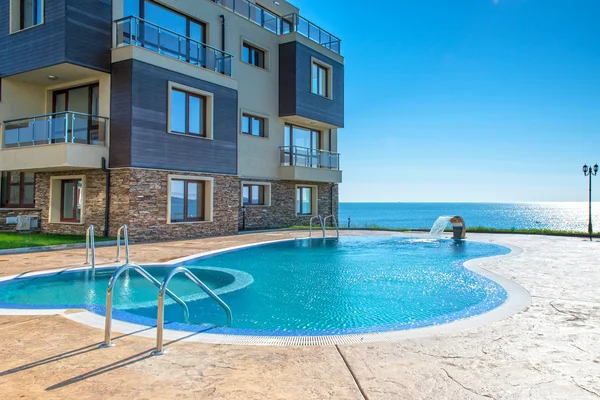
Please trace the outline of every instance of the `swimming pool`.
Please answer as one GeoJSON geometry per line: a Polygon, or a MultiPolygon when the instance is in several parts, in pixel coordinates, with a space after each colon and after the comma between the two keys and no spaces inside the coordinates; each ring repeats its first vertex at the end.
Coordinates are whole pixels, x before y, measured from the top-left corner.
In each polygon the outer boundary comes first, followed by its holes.
{"type": "MultiPolygon", "coordinates": [[[[168,329],[217,334],[267,336],[319,336],[394,331],[441,324],[484,313],[497,307],[506,301],[507,293],[498,283],[463,267],[464,262],[472,259],[508,254],[511,249],[493,244],[465,241],[419,239],[399,237],[343,237],[339,239],[307,239],[286,241],[250,247],[191,260],[184,263],[229,305],[233,313],[233,324],[224,328],[225,315],[222,309],[181,276],[175,277],[169,288],[188,304],[191,318],[187,321],[180,306],[170,301],[166,302],[165,312],[168,329]]],[[[112,270],[99,270],[95,278],[87,271],[64,272],[12,279],[0,283],[0,308],[84,308],[103,316],[106,286],[112,270]]],[[[156,323],[156,288],[131,271],[117,283],[114,300],[116,319],[152,326],[156,323]]],[[[170,269],[164,266],[148,266],[148,271],[160,281],[170,269]]]]}

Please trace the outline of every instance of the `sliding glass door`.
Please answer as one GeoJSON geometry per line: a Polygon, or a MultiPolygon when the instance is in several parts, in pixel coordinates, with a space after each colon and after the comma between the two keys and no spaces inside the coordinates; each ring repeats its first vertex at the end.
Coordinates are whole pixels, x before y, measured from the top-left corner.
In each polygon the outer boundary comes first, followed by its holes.
{"type": "Polygon", "coordinates": [[[52,121],[52,136],[53,142],[67,141],[71,141],[75,143],[94,144],[100,140],[104,140],[104,138],[99,138],[99,132],[98,119],[93,117],[99,115],[99,84],[94,84],[61,90],[53,92],[53,113],[58,113],[52,121]],[[78,114],[68,114],[69,112],[78,114]]]}

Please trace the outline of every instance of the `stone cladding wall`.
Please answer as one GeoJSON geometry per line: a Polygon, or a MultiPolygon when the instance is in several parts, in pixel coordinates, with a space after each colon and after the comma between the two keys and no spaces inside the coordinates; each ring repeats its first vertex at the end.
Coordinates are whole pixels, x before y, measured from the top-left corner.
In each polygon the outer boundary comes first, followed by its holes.
{"type": "MultiPolygon", "coordinates": [[[[309,226],[311,216],[300,216],[296,215],[296,186],[299,185],[317,186],[318,208],[318,213],[323,217],[334,214],[338,219],[339,207],[339,184],[287,181],[271,181],[271,206],[247,206],[245,216],[245,230],[281,228],[293,226],[309,226]]],[[[239,222],[239,229],[242,230],[244,225],[244,218],[240,199],[239,222]]],[[[252,182],[252,180],[244,180],[244,182],[252,182]]]]}

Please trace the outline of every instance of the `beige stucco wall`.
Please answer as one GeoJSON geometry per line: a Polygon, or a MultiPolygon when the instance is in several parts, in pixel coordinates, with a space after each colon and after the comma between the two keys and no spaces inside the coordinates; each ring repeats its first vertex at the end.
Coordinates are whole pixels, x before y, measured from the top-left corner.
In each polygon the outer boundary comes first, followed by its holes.
{"type": "Polygon", "coordinates": [[[14,80],[10,78],[3,78],[2,83],[2,101],[0,101],[0,121],[4,121],[28,116],[32,116],[45,113],[45,96],[43,86],[35,85],[14,80]]]}
{"type": "MultiPolygon", "coordinates": [[[[279,36],[208,0],[155,0],[207,24],[207,40],[209,45],[221,49],[221,14],[226,17],[226,51],[234,56],[232,68],[232,79],[216,74],[168,57],[145,51],[138,51],[125,48],[113,49],[113,61],[129,58],[134,58],[228,87],[233,87],[228,81],[237,80],[239,102],[238,143],[238,173],[243,178],[256,178],[275,179],[279,178],[280,157],[279,148],[284,145],[284,133],[285,121],[279,117],[279,44],[301,35],[279,36]],[[268,119],[267,138],[253,137],[241,134],[241,116],[243,112],[257,115],[268,119]],[[242,44],[244,40],[266,51],[266,70],[241,62],[242,44]],[[177,69],[173,64],[182,64],[177,69]]],[[[282,15],[300,12],[297,8],[285,1],[279,1],[280,5],[276,6],[269,0],[256,2],[282,15]]],[[[343,62],[343,58],[303,37],[297,39],[330,57],[343,62]]],[[[123,17],[123,0],[114,0],[113,5],[113,13],[115,20],[123,17]]],[[[328,126],[315,126],[323,131],[323,149],[329,150],[328,126]]],[[[333,130],[332,150],[337,151],[337,130],[333,130]]],[[[312,125],[303,124],[308,127],[312,125]]]]}

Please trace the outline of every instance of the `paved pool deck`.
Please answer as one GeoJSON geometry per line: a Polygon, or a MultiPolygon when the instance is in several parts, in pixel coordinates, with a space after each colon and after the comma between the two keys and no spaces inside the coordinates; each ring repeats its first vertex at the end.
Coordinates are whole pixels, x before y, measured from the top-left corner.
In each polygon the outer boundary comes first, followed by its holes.
{"type": "MultiPolygon", "coordinates": [[[[532,295],[529,306],[511,317],[486,325],[460,331],[377,343],[312,347],[276,347],[217,345],[176,341],[167,344],[168,354],[162,357],[150,357],[154,339],[115,333],[116,348],[98,349],[104,331],[72,321],[61,315],[0,316],[0,399],[9,399],[271,399],[600,399],[600,242],[574,238],[516,235],[469,234],[469,239],[497,243],[519,248],[523,251],[506,258],[477,261],[478,266],[518,283],[532,295]]],[[[132,245],[131,260],[137,263],[163,262],[207,251],[272,240],[307,236],[307,232],[268,232],[227,237],[166,243],[132,245]]],[[[59,252],[0,256],[0,278],[26,272],[82,266],[85,250],[68,250],[59,252]]],[[[97,249],[98,264],[113,262],[115,247],[97,249]]],[[[396,233],[352,231],[343,235],[408,235],[396,233]]]]}

